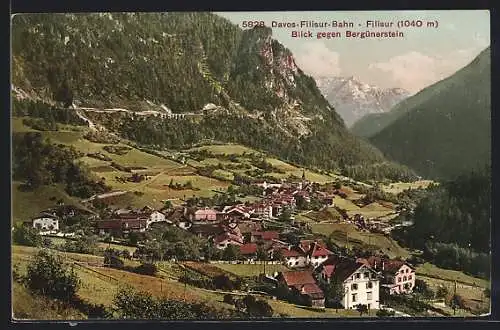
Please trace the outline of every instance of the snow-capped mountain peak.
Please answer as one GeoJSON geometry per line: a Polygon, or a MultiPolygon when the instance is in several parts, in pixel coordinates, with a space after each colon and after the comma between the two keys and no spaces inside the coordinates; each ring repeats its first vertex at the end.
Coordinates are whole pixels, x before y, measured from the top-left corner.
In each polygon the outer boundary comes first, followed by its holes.
{"type": "Polygon", "coordinates": [[[318,87],[325,97],[341,116],[344,120],[347,126],[351,126],[354,122],[369,113],[379,113],[388,111],[395,105],[404,99],[411,95],[409,92],[401,88],[390,88],[386,89],[364,83],[352,75],[351,77],[324,77],[315,79],[318,87]]]}

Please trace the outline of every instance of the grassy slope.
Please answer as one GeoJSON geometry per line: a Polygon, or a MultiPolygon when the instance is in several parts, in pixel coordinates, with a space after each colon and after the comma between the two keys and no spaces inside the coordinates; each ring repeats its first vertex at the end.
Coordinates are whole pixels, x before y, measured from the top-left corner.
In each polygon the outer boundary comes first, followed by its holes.
{"type": "Polygon", "coordinates": [[[61,304],[54,300],[32,294],[29,290],[17,282],[13,282],[12,291],[12,315],[14,319],[19,320],[79,320],[88,318],[83,314],[75,309],[61,306],[61,304]]]}
{"type": "Polygon", "coordinates": [[[391,257],[395,257],[400,256],[404,258],[409,257],[409,251],[400,246],[400,245],[389,237],[380,234],[358,231],[354,225],[346,223],[322,223],[320,224],[311,224],[312,232],[329,236],[328,235],[333,234],[333,238],[336,244],[342,246],[346,246],[346,243],[349,242],[349,247],[356,246],[362,246],[366,248],[370,248],[382,251],[391,257]]]}
{"type": "MultiPolygon", "coordinates": [[[[84,268],[78,266],[75,270],[83,283],[77,294],[87,301],[111,306],[114,295],[119,287],[126,286],[131,286],[138,290],[151,292],[154,296],[164,296],[173,299],[183,299],[194,302],[205,302],[219,308],[234,308],[231,306],[223,303],[224,293],[214,292],[183,284],[171,279],[163,279],[156,277],[146,276],[109,268],[92,267],[84,268]]],[[[276,313],[284,313],[294,317],[356,317],[360,314],[351,310],[341,310],[337,312],[333,309],[327,309],[323,311],[312,310],[305,307],[291,304],[282,301],[266,298],[276,313]]],[[[13,246],[13,263],[20,265],[19,269],[23,271],[30,257],[36,253],[36,248],[13,246]]],[[[174,278],[178,278],[181,272],[170,265],[163,265],[160,267],[174,278]]],[[[14,300],[25,306],[27,300],[21,294],[15,293],[14,300]]],[[[88,256],[92,259],[97,257],[88,256]]],[[[75,254],[67,254],[72,256],[75,254]]]]}
{"type": "Polygon", "coordinates": [[[28,221],[31,217],[35,216],[40,212],[50,207],[54,207],[57,200],[62,199],[66,205],[73,205],[85,209],[87,208],[81,204],[78,199],[70,196],[65,192],[63,187],[59,185],[48,186],[44,186],[32,191],[25,192],[18,189],[21,183],[13,181],[12,186],[12,222],[28,221]],[[54,201],[49,199],[53,197],[57,198],[54,201]]]}

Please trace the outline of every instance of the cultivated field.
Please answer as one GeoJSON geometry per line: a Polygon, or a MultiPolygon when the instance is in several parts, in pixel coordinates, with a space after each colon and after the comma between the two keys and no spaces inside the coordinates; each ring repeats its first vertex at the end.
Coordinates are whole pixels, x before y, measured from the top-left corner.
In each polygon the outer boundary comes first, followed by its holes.
{"type": "Polygon", "coordinates": [[[413,189],[422,188],[426,188],[432,183],[437,183],[430,180],[419,180],[421,181],[410,182],[412,183],[398,182],[392,183],[384,185],[380,188],[386,192],[390,193],[397,194],[401,192],[410,188],[413,189]]]}

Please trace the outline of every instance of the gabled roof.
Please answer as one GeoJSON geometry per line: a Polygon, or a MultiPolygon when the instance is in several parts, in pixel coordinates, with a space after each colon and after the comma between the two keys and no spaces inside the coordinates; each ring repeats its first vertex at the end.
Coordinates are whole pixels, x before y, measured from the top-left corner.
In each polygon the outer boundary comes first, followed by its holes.
{"type": "Polygon", "coordinates": [[[252,232],[252,236],[257,236],[261,238],[263,240],[269,240],[278,239],[279,237],[279,233],[276,231],[255,231],[257,232],[252,232]]]}
{"type": "Polygon", "coordinates": [[[239,247],[240,249],[240,253],[243,255],[249,255],[253,254],[257,252],[257,244],[253,243],[246,243],[248,244],[244,244],[239,247]]]}
{"type": "Polygon", "coordinates": [[[286,271],[281,273],[281,276],[287,286],[293,286],[309,284],[316,284],[316,282],[310,270],[304,270],[300,271],[286,271]]]}
{"type": "Polygon", "coordinates": [[[282,248],[281,251],[283,256],[286,257],[298,257],[303,256],[305,257],[304,253],[300,250],[296,248],[286,249],[288,248],[282,248]]]}
{"type": "Polygon", "coordinates": [[[296,289],[302,292],[302,294],[310,296],[313,299],[323,299],[324,297],[324,293],[319,286],[315,283],[305,283],[307,284],[298,285],[294,286],[296,289]]]}
{"type": "Polygon", "coordinates": [[[225,233],[219,235],[215,237],[214,242],[216,244],[218,244],[226,240],[228,240],[239,244],[243,244],[243,238],[240,236],[239,236],[225,232],[225,233]]]}
{"type": "Polygon", "coordinates": [[[372,268],[365,264],[354,260],[345,258],[341,258],[335,265],[332,275],[337,277],[343,281],[347,280],[352,274],[361,268],[365,268],[372,272],[376,272],[372,268]]]}
{"type": "Polygon", "coordinates": [[[368,265],[372,268],[378,271],[381,271],[393,273],[397,273],[404,264],[414,270],[414,267],[405,261],[392,259],[386,259],[379,256],[371,256],[366,259],[358,259],[359,261],[364,263],[368,265]]]}

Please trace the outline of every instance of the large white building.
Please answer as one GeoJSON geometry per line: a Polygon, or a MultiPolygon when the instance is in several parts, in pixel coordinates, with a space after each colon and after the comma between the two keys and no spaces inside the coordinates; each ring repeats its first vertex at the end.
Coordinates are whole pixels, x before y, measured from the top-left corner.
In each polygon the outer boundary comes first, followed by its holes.
{"type": "Polygon", "coordinates": [[[366,305],[368,309],[379,309],[380,304],[379,299],[380,280],[378,274],[372,268],[365,264],[348,259],[335,259],[327,261],[318,267],[321,276],[324,280],[329,281],[334,276],[343,282],[345,294],[341,302],[345,309],[356,309],[357,305],[366,305]]]}

